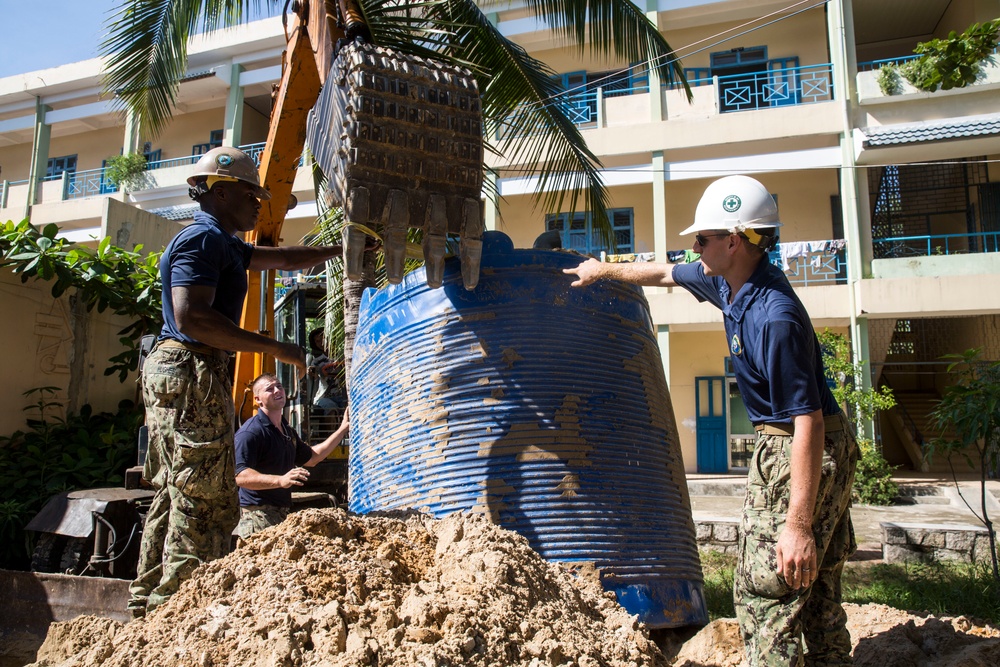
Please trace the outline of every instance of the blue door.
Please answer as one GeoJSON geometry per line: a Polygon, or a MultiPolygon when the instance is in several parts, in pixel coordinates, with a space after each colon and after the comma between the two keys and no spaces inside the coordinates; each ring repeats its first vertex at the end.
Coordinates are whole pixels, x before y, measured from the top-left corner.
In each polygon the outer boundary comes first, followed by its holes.
{"type": "Polygon", "coordinates": [[[727,423],[726,408],[726,378],[722,376],[696,377],[696,427],[697,469],[699,473],[727,473],[729,468],[728,461],[727,423]]]}

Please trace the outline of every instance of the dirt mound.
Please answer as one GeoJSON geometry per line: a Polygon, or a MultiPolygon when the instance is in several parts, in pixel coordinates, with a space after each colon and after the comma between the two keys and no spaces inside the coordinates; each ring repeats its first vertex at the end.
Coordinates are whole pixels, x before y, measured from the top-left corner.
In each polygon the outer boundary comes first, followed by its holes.
{"type": "MultiPolygon", "coordinates": [[[[974,667],[1000,664],[1000,629],[984,624],[978,624],[965,617],[950,618],[922,617],[883,605],[873,604],[863,605],[845,604],[853,647],[855,667],[974,667]]],[[[709,624],[683,645],[671,663],[676,667],[736,667],[743,662],[743,649],[737,622],[733,619],[719,619],[709,624]]]]}
{"type": "Polygon", "coordinates": [[[592,577],[576,576],[537,555],[523,538],[476,515],[453,515],[440,521],[416,514],[352,516],[338,510],[307,510],[293,514],[283,524],[255,536],[228,557],[201,567],[171,600],[147,618],[124,625],[91,616],[53,625],[38,655],[38,667],[230,665],[335,666],[358,665],[479,665],[612,667],[666,665],[666,660],[641,627],[592,577]]]}

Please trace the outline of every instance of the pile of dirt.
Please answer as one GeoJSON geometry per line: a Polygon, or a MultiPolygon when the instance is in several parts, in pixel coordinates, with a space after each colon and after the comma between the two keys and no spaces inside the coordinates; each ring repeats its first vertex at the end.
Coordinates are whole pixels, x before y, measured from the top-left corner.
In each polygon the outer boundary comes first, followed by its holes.
{"type": "MultiPolygon", "coordinates": [[[[879,604],[844,604],[852,640],[855,667],[971,667],[1000,664],[1000,629],[965,617],[946,617],[920,616],[879,604]]],[[[737,623],[734,619],[720,619],[709,624],[683,645],[671,663],[676,667],[736,667],[743,662],[743,648],[737,623]]]]}
{"type": "Polygon", "coordinates": [[[91,616],[53,625],[37,657],[37,667],[86,667],[267,665],[284,666],[408,665],[421,666],[479,665],[611,667],[667,665],[665,658],[643,629],[592,576],[573,576],[566,569],[543,560],[521,536],[494,525],[482,516],[458,514],[439,520],[416,514],[353,516],[338,510],[308,510],[292,514],[283,524],[254,536],[229,556],[199,568],[170,601],[144,619],[124,625],[91,616]]]}

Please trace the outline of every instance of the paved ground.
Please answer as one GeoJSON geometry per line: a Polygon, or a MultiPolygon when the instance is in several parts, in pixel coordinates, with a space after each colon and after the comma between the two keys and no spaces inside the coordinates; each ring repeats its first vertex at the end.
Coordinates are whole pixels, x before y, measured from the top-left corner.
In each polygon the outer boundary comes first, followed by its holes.
{"type": "MultiPolygon", "coordinates": [[[[983,526],[970,508],[981,514],[982,501],[978,479],[973,475],[962,475],[957,485],[950,477],[930,474],[904,473],[894,478],[908,502],[887,507],[855,505],[852,510],[852,517],[859,546],[858,558],[881,557],[881,522],[940,525],[946,524],[983,526]]],[[[709,475],[689,474],[687,478],[695,520],[718,519],[738,519],[745,486],[745,475],[709,475]]],[[[993,522],[1000,519],[1000,480],[988,480],[987,485],[987,510],[993,522]]]]}

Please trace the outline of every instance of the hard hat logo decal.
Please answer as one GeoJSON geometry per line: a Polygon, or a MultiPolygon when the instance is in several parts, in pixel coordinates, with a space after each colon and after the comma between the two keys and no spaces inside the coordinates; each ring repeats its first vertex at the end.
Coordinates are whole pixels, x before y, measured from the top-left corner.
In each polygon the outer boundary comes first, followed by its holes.
{"type": "Polygon", "coordinates": [[[740,356],[743,350],[741,342],[737,334],[734,334],[731,341],[731,351],[734,356],[740,356]]]}
{"type": "Polygon", "coordinates": [[[232,165],[235,159],[230,155],[226,154],[221,154],[216,157],[216,163],[221,167],[228,167],[232,165]]]}
{"type": "Polygon", "coordinates": [[[723,201],[723,206],[724,210],[730,213],[736,212],[740,209],[742,202],[740,197],[734,194],[732,194],[725,197],[723,201]]]}

